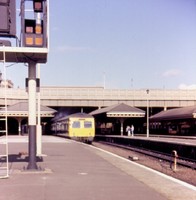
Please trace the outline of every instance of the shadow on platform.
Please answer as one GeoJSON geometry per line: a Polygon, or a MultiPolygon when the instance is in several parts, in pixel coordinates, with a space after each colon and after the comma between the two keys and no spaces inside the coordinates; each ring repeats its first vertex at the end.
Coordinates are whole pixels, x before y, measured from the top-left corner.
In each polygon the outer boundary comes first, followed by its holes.
{"type": "MultiPolygon", "coordinates": [[[[24,154],[21,153],[17,154],[12,154],[8,155],[8,158],[9,162],[28,162],[29,160],[29,158],[27,154],[24,154]]],[[[41,157],[36,157],[36,162],[43,162],[43,158],[41,157]]],[[[0,159],[0,163],[2,163],[6,162],[6,157],[1,157],[0,159]]]]}

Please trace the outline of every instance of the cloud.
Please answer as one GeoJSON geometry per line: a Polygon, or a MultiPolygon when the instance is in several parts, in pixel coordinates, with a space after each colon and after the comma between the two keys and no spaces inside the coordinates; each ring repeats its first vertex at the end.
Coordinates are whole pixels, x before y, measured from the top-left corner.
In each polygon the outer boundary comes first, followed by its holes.
{"type": "Polygon", "coordinates": [[[79,52],[88,51],[92,51],[92,48],[88,47],[78,46],[71,46],[65,45],[67,46],[61,46],[57,47],[57,51],[60,52],[79,52]]]}
{"type": "Polygon", "coordinates": [[[161,75],[164,77],[172,77],[180,75],[182,72],[181,70],[177,69],[171,69],[166,71],[161,75]]]}
{"type": "Polygon", "coordinates": [[[196,89],[196,84],[187,85],[185,84],[180,84],[178,88],[184,90],[192,90],[196,89]]]}

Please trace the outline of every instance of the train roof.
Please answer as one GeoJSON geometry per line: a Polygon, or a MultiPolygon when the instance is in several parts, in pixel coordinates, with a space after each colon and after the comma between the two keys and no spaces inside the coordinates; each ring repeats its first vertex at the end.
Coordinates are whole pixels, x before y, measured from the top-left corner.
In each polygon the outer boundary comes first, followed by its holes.
{"type": "Polygon", "coordinates": [[[73,118],[93,118],[93,116],[89,114],[85,113],[76,113],[66,116],[62,117],[55,121],[62,121],[66,119],[73,118]]]}
{"type": "Polygon", "coordinates": [[[162,111],[150,117],[150,120],[153,121],[160,121],[183,119],[187,119],[196,118],[196,106],[189,106],[187,107],[177,108],[164,111],[162,111]]]}

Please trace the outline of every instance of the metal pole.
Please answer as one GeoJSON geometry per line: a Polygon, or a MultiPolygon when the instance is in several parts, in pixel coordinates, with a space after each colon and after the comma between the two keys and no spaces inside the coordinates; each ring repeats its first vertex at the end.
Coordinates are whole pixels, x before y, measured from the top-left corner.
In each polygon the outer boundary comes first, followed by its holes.
{"type": "Polygon", "coordinates": [[[104,70],[103,75],[103,86],[105,90],[106,82],[106,74],[104,70]]]}
{"type": "MultiPolygon", "coordinates": [[[[37,93],[37,109],[38,113],[37,124],[37,142],[36,140],[37,144],[37,155],[41,155],[42,153],[42,139],[41,135],[42,137],[41,124],[41,120],[40,105],[40,85],[37,87],[39,87],[37,93]]],[[[41,27],[41,13],[37,12],[39,13],[35,13],[36,22],[36,26],[41,27]]],[[[40,81],[40,65],[38,62],[37,67],[37,77],[40,81]]]]}
{"type": "Polygon", "coordinates": [[[148,89],[146,90],[147,94],[147,123],[146,136],[149,137],[149,100],[148,93],[149,95],[149,90],[148,89]]]}
{"type": "MultiPolygon", "coordinates": [[[[40,86],[38,86],[39,88],[37,94],[37,107],[38,105],[37,109],[38,113],[37,130],[37,155],[42,155],[42,136],[41,121],[41,110],[40,95],[40,86]]],[[[37,78],[40,79],[40,64],[37,64],[37,78]]]]}
{"type": "MultiPolygon", "coordinates": [[[[6,154],[6,176],[4,177],[9,177],[9,158],[8,153],[9,155],[8,140],[8,120],[7,105],[7,72],[5,64],[6,60],[6,58],[5,49],[3,52],[3,63],[4,77],[5,75],[4,82],[4,91],[5,99],[4,97],[5,103],[5,131],[6,129],[5,135],[6,133],[5,138],[6,143],[5,141],[6,148],[5,146],[6,150],[5,148],[6,154]]],[[[4,49],[4,46],[3,47],[4,49]]]]}
{"type": "Polygon", "coordinates": [[[27,168],[29,170],[37,170],[38,168],[36,162],[36,63],[34,62],[29,62],[28,73],[28,90],[29,102],[28,106],[29,114],[28,120],[29,130],[29,162],[27,168]]]}

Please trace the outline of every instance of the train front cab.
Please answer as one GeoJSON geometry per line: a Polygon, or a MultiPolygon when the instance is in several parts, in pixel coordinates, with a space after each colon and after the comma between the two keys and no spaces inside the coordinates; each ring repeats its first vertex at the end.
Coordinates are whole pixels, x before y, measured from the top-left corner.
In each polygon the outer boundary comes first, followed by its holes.
{"type": "Polygon", "coordinates": [[[95,136],[95,125],[94,118],[69,118],[69,128],[68,133],[70,138],[81,141],[89,143],[93,143],[92,142],[95,136]]]}

